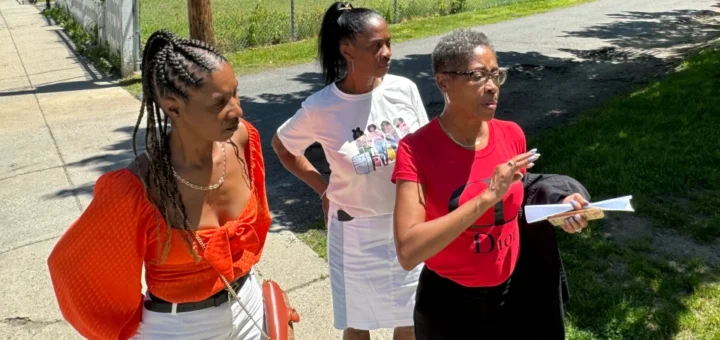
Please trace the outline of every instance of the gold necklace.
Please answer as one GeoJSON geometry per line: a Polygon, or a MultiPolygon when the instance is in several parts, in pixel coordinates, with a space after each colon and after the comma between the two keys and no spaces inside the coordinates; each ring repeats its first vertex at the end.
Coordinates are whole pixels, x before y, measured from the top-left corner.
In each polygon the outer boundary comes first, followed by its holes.
{"type": "Polygon", "coordinates": [[[479,143],[481,142],[476,140],[474,144],[473,145],[467,144],[462,143],[458,141],[445,129],[440,121],[439,117],[438,119],[438,123],[443,132],[455,143],[463,148],[472,149],[474,150],[479,143]]]}
{"type": "Polygon", "coordinates": [[[214,190],[220,187],[224,182],[226,174],[226,162],[225,143],[221,143],[221,151],[223,155],[223,171],[220,179],[218,183],[208,186],[199,186],[194,184],[187,181],[183,178],[175,171],[174,167],[172,167],[173,175],[177,179],[185,185],[193,189],[203,191],[209,191],[214,190]]]}

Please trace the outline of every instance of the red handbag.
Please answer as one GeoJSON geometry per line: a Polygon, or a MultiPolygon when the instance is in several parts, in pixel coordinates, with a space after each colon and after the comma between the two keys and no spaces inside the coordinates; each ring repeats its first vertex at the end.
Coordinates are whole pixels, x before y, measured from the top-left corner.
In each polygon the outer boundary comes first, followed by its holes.
{"type": "MultiPolygon", "coordinates": [[[[289,300],[286,294],[275,281],[267,280],[262,284],[262,293],[264,302],[265,316],[267,323],[267,333],[257,321],[253,319],[246,307],[240,300],[228,281],[223,275],[219,273],[219,277],[225,285],[231,296],[239,303],[243,310],[247,313],[251,320],[261,333],[264,339],[271,340],[294,340],[294,332],[292,323],[300,321],[299,315],[295,309],[289,306],[289,300]]],[[[206,248],[204,242],[200,239],[196,233],[193,233],[197,241],[203,250],[206,248]]]]}
{"type": "Polygon", "coordinates": [[[270,339],[275,340],[295,340],[294,334],[293,323],[300,322],[300,317],[296,310],[289,305],[289,300],[287,295],[274,280],[266,280],[262,285],[262,289],[265,308],[265,316],[267,323],[267,327],[270,339]]]}

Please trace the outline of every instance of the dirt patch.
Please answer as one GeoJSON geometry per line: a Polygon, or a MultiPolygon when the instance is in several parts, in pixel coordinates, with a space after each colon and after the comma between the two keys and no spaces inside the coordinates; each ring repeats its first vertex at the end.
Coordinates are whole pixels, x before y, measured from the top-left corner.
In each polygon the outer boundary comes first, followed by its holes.
{"type": "MultiPolygon", "coordinates": [[[[579,38],[600,39],[608,44],[604,47],[585,49],[582,42],[556,47],[572,56],[567,58],[549,56],[534,52],[497,52],[499,61],[510,69],[507,83],[502,86],[497,118],[517,122],[529,137],[549,128],[560,126],[575,120],[580,113],[587,112],[602,106],[615,96],[627,94],[638,88],[677,70],[684,57],[720,38],[720,13],[716,11],[679,10],[668,12],[626,12],[609,16],[618,20],[610,23],[591,26],[575,32],[566,32],[568,37],[579,38]]],[[[444,106],[433,80],[415,75],[399,73],[416,82],[423,93],[423,98],[439,98],[426,104],[426,110],[431,119],[440,114],[444,106]]],[[[306,155],[313,165],[324,175],[329,175],[330,170],[319,143],[307,149],[306,155]]],[[[412,62],[406,62],[403,69],[414,70],[419,65],[427,66],[430,62],[426,55],[412,62]]]]}
{"type": "MultiPolygon", "coordinates": [[[[625,94],[639,87],[673,72],[686,56],[720,39],[720,11],[703,11],[680,11],[657,13],[625,13],[617,15],[620,21],[603,25],[593,26],[579,32],[568,32],[568,36],[584,38],[600,38],[609,45],[592,49],[584,49],[580,46],[558,46],[559,50],[574,56],[570,58],[559,58],[530,53],[512,53],[498,52],[498,59],[505,65],[509,65],[509,80],[502,88],[497,116],[502,119],[515,121],[530,135],[551,127],[557,126],[574,120],[578,114],[601,106],[614,96],[625,94]]],[[[427,108],[429,115],[434,116],[442,111],[443,103],[431,103],[427,108]]]]}
{"type": "Polygon", "coordinates": [[[639,240],[644,242],[649,241],[648,251],[655,256],[660,256],[669,260],[690,259],[696,257],[701,259],[710,264],[720,264],[720,240],[705,244],[701,244],[695,241],[690,236],[681,235],[669,230],[661,230],[654,228],[649,220],[645,218],[637,216],[620,216],[607,220],[604,229],[604,237],[614,240],[623,245],[628,246],[639,240]]]}
{"type": "Polygon", "coordinates": [[[575,55],[582,60],[588,60],[598,62],[623,63],[640,63],[654,60],[658,57],[641,49],[633,48],[625,48],[612,46],[611,46],[590,50],[583,50],[561,49],[561,50],[575,55]]]}

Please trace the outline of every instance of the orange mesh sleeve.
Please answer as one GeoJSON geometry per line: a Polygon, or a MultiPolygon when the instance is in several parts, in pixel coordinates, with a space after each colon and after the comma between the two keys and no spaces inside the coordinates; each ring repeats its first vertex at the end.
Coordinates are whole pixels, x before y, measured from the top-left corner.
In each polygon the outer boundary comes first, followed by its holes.
{"type": "Polygon", "coordinates": [[[127,339],[135,334],[142,314],[142,295],[141,274],[146,245],[146,227],[140,222],[150,207],[145,199],[142,184],[126,169],[100,176],[95,186],[93,199],[88,207],[63,235],[55,246],[48,259],[49,270],[58,303],[64,317],[82,336],[91,339],[127,339]]]}

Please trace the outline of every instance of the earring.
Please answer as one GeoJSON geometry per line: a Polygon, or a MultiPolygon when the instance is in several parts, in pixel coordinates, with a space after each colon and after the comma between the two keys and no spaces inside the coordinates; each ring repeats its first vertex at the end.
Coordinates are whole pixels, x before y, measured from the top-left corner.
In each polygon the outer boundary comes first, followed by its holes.
{"type": "Polygon", "coordinates": [[[351,58],[350,62],[351,66],[351,72],[355,73],[354,72],[354,62],[351,58]]]}

